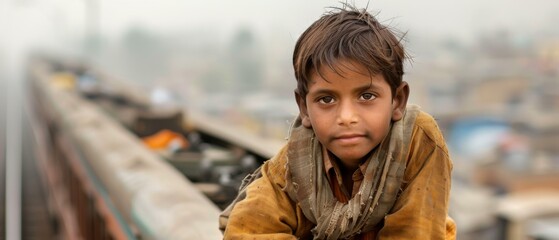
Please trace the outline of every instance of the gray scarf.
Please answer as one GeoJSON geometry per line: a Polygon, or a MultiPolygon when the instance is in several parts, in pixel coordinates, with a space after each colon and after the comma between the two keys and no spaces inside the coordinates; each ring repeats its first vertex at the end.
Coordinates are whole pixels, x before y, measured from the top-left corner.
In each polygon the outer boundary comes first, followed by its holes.
{"type": "Polygon", "coordinates": [[[312,231],[315,239],[347,239],[364,232],[371,231],[385,216],[393,206],[401,185],[406,165],[406,158],[416,117],[420,111],[417,105],[409,105],[403,118],[393,123],[390,132],[371,155],[365,172],[363,181],[357,194],[346,204],[339,202],[334,196],[324,172],[321,147],[312,130],[301,125],[301,119],[297,118],[292,127],[288,144],[286,182],[285,190],[291,199],[299,204],[305,216],[317,226],[312,231]]]}

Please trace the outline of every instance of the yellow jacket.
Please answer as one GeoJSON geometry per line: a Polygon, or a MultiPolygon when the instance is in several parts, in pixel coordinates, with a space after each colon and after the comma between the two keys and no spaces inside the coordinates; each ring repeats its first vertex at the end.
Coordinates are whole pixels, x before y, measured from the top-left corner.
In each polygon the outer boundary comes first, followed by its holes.
{"type": "MultiPolygon", "coordinates": [[[[380,224],[378,231],[374,235],[380,239],[455,239],[456,232],[455,223],[447,215],[451,182],[451,176],[452,164],[442,135],[434,119],[422,111],[416,119],[413,131],[401,192],[392,209],[380,224]]],[[[312,239],[311,229],[315,226],[303,214],[300,208],[283,190],[286,184],[285,180],[287,157],[287,147],[283,147],[271,160],[264,163],[262,167],[262,176],[247,187],[246,198],[238,203],[232,211],[224,235],[224,239],[312,239]]]]}

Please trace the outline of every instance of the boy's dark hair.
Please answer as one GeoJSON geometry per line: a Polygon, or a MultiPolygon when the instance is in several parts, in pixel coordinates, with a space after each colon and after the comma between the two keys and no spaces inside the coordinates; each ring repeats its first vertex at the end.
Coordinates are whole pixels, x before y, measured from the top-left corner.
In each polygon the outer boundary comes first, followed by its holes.
{"type": "Polygon", "coordinates": [[[319,68],[326,65],[339,74],[340,66],[336,66],[336,61],[342,59],[352,60],[365,66],[368,70],[370,75],[382,74],[390,86],[393,97],[396,89],[402,81],[403,69],[403,62],[406,57],[405,51],[401,43],[402,38],[397,38],[392,30],[378,22],[376,18],[365,10],[358,10],[354,7],[346,6],[347,9],[336,8],[324,15],[310,26],[299,38],[296,44],[293,55],[293,64],[297,85],[297,91],[304,100],[308,92],[308,84],[313,71],[319,73],[319,68]]]}

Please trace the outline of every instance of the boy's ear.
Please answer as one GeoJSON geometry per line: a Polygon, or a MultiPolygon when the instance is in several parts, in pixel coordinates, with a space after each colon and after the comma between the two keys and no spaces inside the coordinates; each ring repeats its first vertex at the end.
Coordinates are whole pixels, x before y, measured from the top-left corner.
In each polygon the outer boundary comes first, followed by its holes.
{"type": "Polygon", "coordinates": [[[294,92],[296,101],[299,109],[300,115],[302,121],[302,125],[307,128],[311,128],[311,123],[309,118],[307,109],[306,105],[306,101],[301,95],[298,91],[297,88],[294,92]]]}
{"type": "Polygon", "coordinates": [[[408,84],[404,80],[396,90],[395,93],[393,100],[393,104],[392,119],[393,121],[397,121],[403,118],[405,111],[409,95],[410,90],[408,84]]]}

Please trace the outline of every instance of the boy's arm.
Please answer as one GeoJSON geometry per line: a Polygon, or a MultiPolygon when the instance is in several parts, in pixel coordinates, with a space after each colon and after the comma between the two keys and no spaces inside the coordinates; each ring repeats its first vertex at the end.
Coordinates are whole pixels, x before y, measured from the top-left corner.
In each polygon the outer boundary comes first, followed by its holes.
{"type": "Polygon", "coordinates": [[[390,213],[385,217],[384,224],[379,233],[380,239],[454,239],[455,231],[454,222],[447,215],[451,182],[451,176],[452,164],[442,137],[433,120],[427,122],[427,132],[436,134],[427,134],[423,128],[417,127],[411,144],[407,167],[404,177],[403,191],[399,197],[390,213]]]}
{"type": "Polygon", "coordinates": [[[294,235],[297,228],[297,211],[292,203],[286,193],[282,191],[283,179],[285,175],[285,168],[276,158],[265,163],[262,168],[262,177],[256,180],[247,187],[247,194],[245,199],[237,203],[231,213],[224,235],[224,239],[297,239],[294,235]]]}

